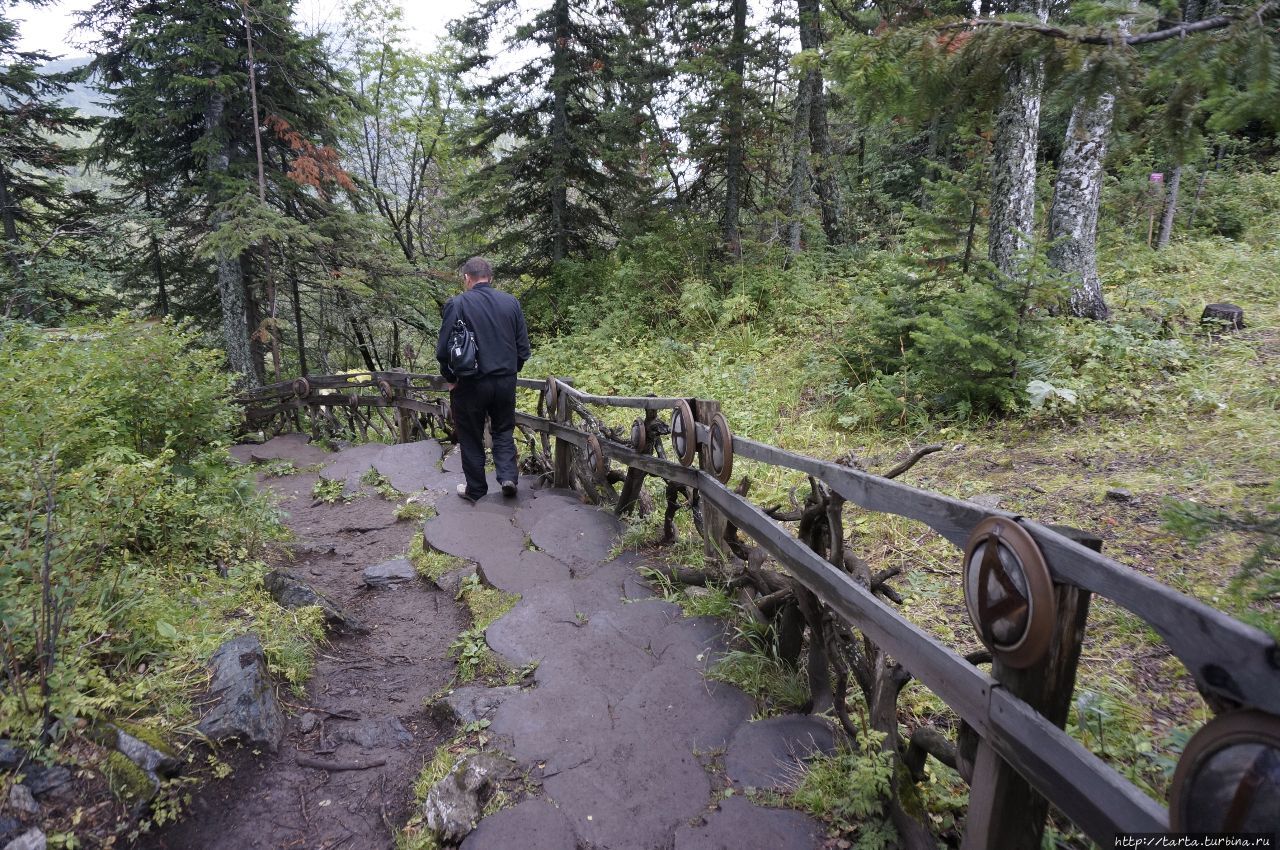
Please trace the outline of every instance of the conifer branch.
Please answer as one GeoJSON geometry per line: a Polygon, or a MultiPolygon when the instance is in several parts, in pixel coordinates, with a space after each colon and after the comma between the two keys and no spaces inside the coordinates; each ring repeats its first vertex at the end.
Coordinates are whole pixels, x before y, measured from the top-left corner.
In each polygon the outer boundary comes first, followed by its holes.
{"type": "Polygon", "coordinates": [[[1256,8],[1239,15],[1218,15],[1195,22],[1188,22],[1161,30],[1127,36],[1098,34],[1094,35],[1075,33],[1050,25],[1030,22],[992,19],[968,19],[941,26],[939,30],[998,28],[1024,30],[1048,37],[1091,45],[1116,46],[1122,44],[1129,46],[1138,46],[1183,37],[1190,34],[1221,29],[1248,18],[1255,18],[1259,23],[1277,7],[1277,0],[1269,0],[1256,8]]]}

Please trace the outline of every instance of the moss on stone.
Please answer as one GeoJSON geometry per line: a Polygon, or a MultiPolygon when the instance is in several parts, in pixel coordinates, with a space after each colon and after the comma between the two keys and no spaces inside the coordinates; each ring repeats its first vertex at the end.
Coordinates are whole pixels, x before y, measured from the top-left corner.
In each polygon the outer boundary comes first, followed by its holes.
{"type": "Polygon", "coordinates": [[[118,751],[111,751],[101,764],[101,769],[111,791],[118,798],[127,802],[134,802],[152,799],[156,792],[156,785],[147,774],[127,757],[118,751]]]}
{"type": "Polygon", "coordinates": [[[166,756],[173,758],[178,758],[178,754],[174,747],[162,737],[160,733],[152,727],[146,725],[129,722],[122,722],[117,724],[118,728],[137,739],[149,745],[166,756]]]}

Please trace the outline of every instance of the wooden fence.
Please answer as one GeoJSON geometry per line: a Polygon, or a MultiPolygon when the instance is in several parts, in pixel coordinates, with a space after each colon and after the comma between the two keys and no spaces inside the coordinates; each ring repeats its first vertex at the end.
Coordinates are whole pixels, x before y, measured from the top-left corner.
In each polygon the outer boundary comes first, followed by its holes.
{"type": "MultiPolygon", "coordinates": [[[[583,392],[562,378],[518,381],[526,396],[538,394],[534,412],[517,411],[517,424],[527,444],[523,465],[546,473],[558,487],[578,486],[591,501],[610,500],[620,514],[635,508],[646,475],[667,481],[668,523],[681,502],[694,508],[707,553],[734,585],[761,591],[743,594],[744,605],[777,621],[794,658],[807,628],[812,707],[834,706],[846,730],[858,734],[845,711],[845,688],[851,676],[862,689],[870,720],[901,760],[891,809],[905,847],[936,847],[936,842],[900,792],[930,754],[956,767],[971,786],[963,848],[1039,848],[1049,803],[1102,847],[1112,847],[1116,834],[1151,832],[1280,832],[1280,649],[1269,635],[1103,556],[1099,538],[945,496],[862,471],[733,435],[716,402],[698,399],[600,396],[583,392]],[[1180,757],[1166,808],[1063,731],[1073,697],[1076,669],[1093,594],[1105,597],[1149,624],[1188,670],[1216,717],[1195,734],[1180,757]],[[987,652],[963,657],[896,611],[886,574],[873,576],[843,539],[844,505],[919,520],[962,550],[967,609],[987,652]],[[751,503],[745,485],[729,489],[735,457],[808,475],[811,489],[804,506],[788,514],[751,503]],[[897,695],[912,677],[930,689],[962,719],[957,730],[918,730],[903,741],[897,721],[897,695]],[[599,409],[637,411],[630,430],[602,421],[599,409]],[[791,577],[759,568],[765,552],[791,577]]],[[[314,377],[269,386],[242,397],[250,428],[277,431],[307,426],[315,435],[340,433],[407,441],[450,429],[445,383],[439,376],[387,372],[314,377]]]]}

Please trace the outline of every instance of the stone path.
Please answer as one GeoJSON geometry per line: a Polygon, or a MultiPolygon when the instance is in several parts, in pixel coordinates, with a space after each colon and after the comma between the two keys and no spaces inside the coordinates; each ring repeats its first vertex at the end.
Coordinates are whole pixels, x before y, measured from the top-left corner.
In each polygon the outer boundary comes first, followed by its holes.
{"type": "MultiPolygon", "coordinates": [[[[638,575],[639,555],[610,556],[621,528],[613,515],[582,504],[575,492],[536,488],[536,479],[521,478],[518,498],[504,500],[493,480],[490,495],[471,505],[452,493],[461,478],[458,458],[431,441],[397,446],[363,445],[324,455],[296,434],[235,451],[245,462],[291,459],[299,466],[323,463],[319,476],[359,492],[361,477],[372,465],[403,493],[427,491],[440,513],[422,526],[429,546],[475,563],[485,583],[523,598],[486,630],[490,648],[514,668],[537,662],[529,687],[459,688],[447,701],[489,721],[489,747],[514,756],[539,792],[487,818],[461,843],[464,850],[584,850],[588,848],[808,848],[822,846],[822,825],[797,812],[755,806],[741,795],[745,787],[779,787],[794,778],[799,760],[816,749],[831,749],[831,729],[822,719],[795,717],[750,721],[755,705],[743,692],[703,676],[724,646],[723,623],[707,618],[685,619],[677,606],[655,597],[638,575]]],[[[331,719],[336,757],[388,756],[390,772],[323,776],[292,765],[284,755],[260,765],[242,781],[201,797],[188,823],[152,842],[159,847],[304,847],[341,840],[344,848],[391,846],[386,821],[405,822],[406,769],[449,734],[421,711],[422,699],[439,687],[447,641],[465,626],[446,596],[422,581],[392,582],[381,591],[360,588],[362,570],[404,554],[411,531],[390,517],[391,505],[374,496],[335,506],[306,506],[315,474],[262,481],[284,495],[297,537],[321,545],[295,569],[374,629],[369,637],[343,638],[323,658],[306,700],[325,711],[357,711],[365,721],[347,730],[331,719]],[[284,832],[264,826],[275,821],[288,822],[284,832]]],[[[289,742],[303,753],[318,742],[292,718],[289,742]]]]}

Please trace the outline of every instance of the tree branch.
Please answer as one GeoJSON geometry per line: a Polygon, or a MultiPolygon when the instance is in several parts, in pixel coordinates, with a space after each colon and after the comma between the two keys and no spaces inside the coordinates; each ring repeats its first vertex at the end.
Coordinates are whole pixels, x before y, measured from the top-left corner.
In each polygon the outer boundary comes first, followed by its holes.
{"type": "Polygon", "coordinates": [[[1278,0],[1269,0],[1257,8],[1239,15],[1218,15],[1198,21],[1183,23],[1167,29],[1127,36],[1113,35],[1091,35],[1074,33],[1051,25],[1019,21],[988,19],[968,19],[939,27],[941,31],[964,29],[996,28],[1026,30],[1047,37],[1091,45],[1114,46],[1121,44],[1128,46],[1137,46],[1159,42],[1196,33],[1221,29],[1248,18],[1256,18],[1259,22],[1276,8],[1278,0]]]}

